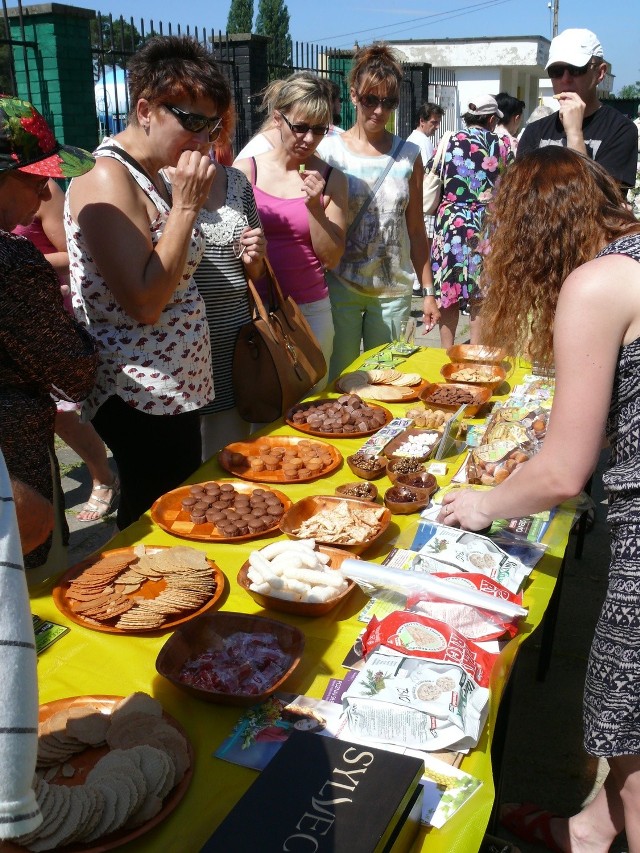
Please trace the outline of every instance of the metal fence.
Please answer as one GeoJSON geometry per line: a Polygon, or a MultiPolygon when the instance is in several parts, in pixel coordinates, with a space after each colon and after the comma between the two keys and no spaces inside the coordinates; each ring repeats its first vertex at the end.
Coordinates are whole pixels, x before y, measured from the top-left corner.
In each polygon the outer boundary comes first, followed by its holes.
{"type": "MultiPolygon", "coordinates": [[[[254,118],[256,105],[260,98],[260,91],[246,93],[246,78],[241,81],[236,58],[237,43],[226,34],[206,27],[175,27],[151,20],[117,17],[97,13],[90,25],[95,100],[99,137],[120,132],[126,127],[130,106],[126,78],[126,67],[131,56],[153,35],[190,35],[212,51],[228,80],[238,112],[242,117],[235,129],[235,150],[239,150],[256,129],[254,118]],[[247,100],[251,103],[251,111],[246,111],[247,100]]],[[[339,85],[341,96],[341,126],[350,127],[356,115],[349,96],[348,76],[352,63],[353,51],[335,49],[288,39],[283,45],[270,41],[266,53],[266,81],[284,77],[295,71],[308,70],[331,79],[339,85]]],[[[8,14],[6,0],[2,0],[3,14],[0,20],[0,91],[17,94],[14,59],[22,51],[27,82],[20,92],[32,100],[27,50],[37,52],[37,44],[26,39],[21,0],[8,14]]],[[[422,82],[416,87],[411,71],[417,67],[407,64],[400,94],[400,104],[395,117],[394,131],[405,138],[413,129],[415,112],[426,92],[425,73],[418,77],[422,82]]],[[[450,69],[434,69],[424,64],[420,72],[426,72],[430,92],[448,93],[455,85],[455,73],[450,69]]],[[[440,100],[434,93],[432,100],[440,100]]]]}

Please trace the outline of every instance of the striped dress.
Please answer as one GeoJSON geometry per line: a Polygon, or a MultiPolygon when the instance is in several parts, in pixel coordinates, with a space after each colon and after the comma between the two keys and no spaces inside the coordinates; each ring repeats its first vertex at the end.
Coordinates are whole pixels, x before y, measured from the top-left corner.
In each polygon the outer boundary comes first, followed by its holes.
{"type": "MultiPolygon", "coordinates": [[[[585,687],[584,712],[585,747],[590,754],[606,757],[640,753],[640,412],[640,338],[620,348],[606,430],[611,447],[611,456],[603,480],[609,495],[608,521],[611,529],[611,560],[607,592],[597,625],[590,653],[585,687]]],[[[640,233],[615,240],[598,255],[623,254],[640,262],[640,233]]]]}
{"type": "Polygon", "coordinates": [[[243,263],[237,256],[238,252],[234,244],[243,228],[248,226],[252,228],[261,227],[251,185],[243,173],[234,168],[218,165],[217,168],[225,170],[227,177],[227,191],[224,205],[216,211],[204,209],[199,213],[198,224],[205,236],[206,244],[203,257],[193,277],[206,306],[206,314],[210,334],[212,357],[212,370],[216,393],[214,400],[199,411],[202,415],[231,409],[235,404],[232,382],[232,366],[234,346],[239,327],[251,319],[243,263]]]}
{"type": "Polygon", "coordinates": [[[32,831],[40,825],[42,818],[31,786],[36,764],[38,721],[38,702],[35,641],[12,490],[3,455],[0,450],[0,690],[3,698],[0,702],[0,839],[14,837],[32,831]]]}

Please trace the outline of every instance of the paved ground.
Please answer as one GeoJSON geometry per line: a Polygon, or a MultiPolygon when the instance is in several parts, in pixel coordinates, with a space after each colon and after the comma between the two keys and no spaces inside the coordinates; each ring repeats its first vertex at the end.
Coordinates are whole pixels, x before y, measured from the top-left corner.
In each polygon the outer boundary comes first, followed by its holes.
{"type": "MultiPolygon", "coordinates": [[[[596,506],[596,525],[586,538],[583,556],[578,560],[574,558],[575,536],[570,543],[550,668],[544,681],[536,681],[540,630],[521,649],[512,682],[512,695],[504,760],[501,802],[532,801],[561,814],[575,813],[597,790],[607,770],[602,764],[586,755],[582,748],[581,704],[585,669],[589,646],[598,612],[605,593],[608,558],[608,538],[604,521],[607,508],[602,503],[600,477],[594,477],[594,498],[596,506]]],[[[66,446],[61,445],[57,453],[62,467],[68,518],[71,530],[70,565],[103,546],[116,532],[113,518],[93,523],[79,523],[74,516],[89,496],[90,484],[85,466],[66,446]]],[[[438,331],[423,335],[419,327],[417,341],[424,346],[439,346],[438,331]]],[[[456,342],[468,340],[468,318],[462,317],[456,342]]],[[[518,848],[524,853],[536,853],[544,848],[518,841],[518,848]]],[[[498,825],[496,832],[502,839],[517,841],[498,825]]],[[[420,300],[414,300],[412,313],[419,319],[420,300]]],[[[621,842],[611,848],[616,853],[626,851],[625,843],[621,842]]]]}

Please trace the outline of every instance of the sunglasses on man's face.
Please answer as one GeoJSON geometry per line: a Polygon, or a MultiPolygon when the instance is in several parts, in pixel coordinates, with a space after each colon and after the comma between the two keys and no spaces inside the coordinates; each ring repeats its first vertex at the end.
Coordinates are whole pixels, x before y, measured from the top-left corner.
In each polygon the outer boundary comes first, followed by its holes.
{"type": "Polygon", "coordinates": [[[567,72],[573,77],[577,77],[585,75],[590,69],[596,66],[591,62],[589,62],[583,66],[578,67],[573,65],[566,64],[558,65],[553,65],[547,69],[547,74],[550,79],[558,79],[564,76],[565,72],[567,72]]]}
{"type": "Polygon", "coordinates": [[[326,136],[329,130],[329,125],[310,125],[307,123],[291,123],[283,113],[279,113],[289,128],[295,135],[303,137],[310,131],[315,136],[326,136]]]}
{"type": "Polygon", "coordinates": [[[389,97],[383,97],[381,98],[373,94],[357,95],[358,100],[365,108],[374,109],[381,105],[384,110],[393,110],[399,105],[399,98],[389,97]]]}
{"type": "Polygon", "coordinates": [[[214,142],[218,137],[222,129],[222,118],[216,116],[211,118],[198,114],[188,112],[169,104],[164,103],[163,106],[175,116],[184,129],[191,133],[197,134],[207,127],[209,141],[214,142]]]}

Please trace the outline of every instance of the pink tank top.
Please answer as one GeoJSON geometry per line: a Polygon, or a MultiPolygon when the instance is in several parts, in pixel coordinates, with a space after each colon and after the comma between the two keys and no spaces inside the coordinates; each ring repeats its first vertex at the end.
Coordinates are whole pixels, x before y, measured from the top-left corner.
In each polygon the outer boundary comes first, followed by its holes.
{"type": "MultiPolygon", "coordinates": [[[[58,249],[51,243],[44,230],[40,219],[36,218],[27,226],[18,224],[13,230],[13,233],[27,238],[44,255],[57,253],[58,249]]],[[[67,293],[63,295],[64,308],[73,316],[71,294],[67,287],[67,293]]],[[[58,274],[58,279],[61,286],[68,284],[58,274]]]]}
{"type": "MultiPolygon", "coordinates": [[[[268,256],[285,297],[289,295],[299,304],[314,302],[326,298],[328,291],[323,268],[313,249],[306,205],[303,198],[284,199],[268,194],[256,186],[256,161],[252,157],[252,183],[257,207],[267,243],[268,256]]],[[[265,296],[264,292],[259,288],[261,296],[265,296]]]]}

